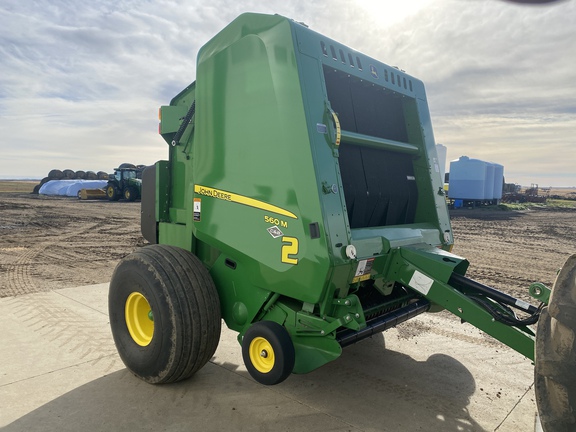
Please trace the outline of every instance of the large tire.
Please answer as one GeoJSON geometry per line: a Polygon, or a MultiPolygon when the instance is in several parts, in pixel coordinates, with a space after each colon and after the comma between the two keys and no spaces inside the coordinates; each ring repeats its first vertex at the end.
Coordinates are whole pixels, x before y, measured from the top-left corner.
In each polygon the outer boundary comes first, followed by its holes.
{"type": "Polygon", "coordinates": [[[251,376],[258,382],[265,385],[274,385],[282,382],[292,373],[295,362],[295,350],[291,339],[285,328],[276,322],[268,321],[261,321],[255,323],[249,327],[244,336],[242,342],[242,354],[245,365],[251,376]]]}
{"type": "Polygon", "coordinates": [[[566,262],[559,273],[554,284],[548,306],[544,308],[539,319],[536,337],[535,364],[535,394],[542,427],[545,432],[567,432],[576,430],[576,255],[572,255],[566,262]]]}
{"type": "Polygon", "coordinates": [[[134,252],[123,259],[115,269],[110,285],[109,300],[110,323],[114,340],[120,356],[129,370],[144,381],[155,384],[174,382],[187,379],[207,363],[214,353],[219,341],[221,326],[221,315],[219,297],[210,275],[202,263],[192,253],[176,247],[161,245],[150,245],[134,252]]]}
{"type": "Polygon", "coordinates": [[[120,197],[120,193],[116,187],[112,184],[108,184],[105,190],[106,194],[107,197],[109,201],[118,201],[120,197]]]}
{"type": "Polygon", "coordinates": [[[124,199],[126,199],[128,201],[134,201],[137,199],[138,195],[138,194],[137,190],[133,187],[127,187],[124,191],[124,199]]]}

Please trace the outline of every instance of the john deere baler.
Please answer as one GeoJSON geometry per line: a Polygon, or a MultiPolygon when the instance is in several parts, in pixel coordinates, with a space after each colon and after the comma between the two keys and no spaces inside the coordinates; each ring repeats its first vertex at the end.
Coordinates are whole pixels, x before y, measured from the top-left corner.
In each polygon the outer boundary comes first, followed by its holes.
{"type": "Polygon", "coordinates": [[[155,383],[176,381],[189,377],[212,357],[218,342],[221,318],[237,333],[246,367],[255,380],[265,384],[278,384],[291,373],[307,373],[339,357],[342,348],[425,312],[446,309],[533,360],[535,335],[529,326],[537,321],[551,291],[539,283],[531,291],[543,304],[538,308],[466,278],[468,261],[451,253],[453,239],[424,86],[420,80],[317,33],[302,24],[280,16],[245,14],[235,20],[201,48],[197,59],[196,80],[160,109],[160,133],[167,143],[170,157],[144,172],[142,195],[142,232],[151,245],[130,254],[117,267],[110,288],[111,325],[119,352],[127,366],[144,380],[155,383]],[[524,318],[518,318],[511,309],[522,310],[524,318]]]}

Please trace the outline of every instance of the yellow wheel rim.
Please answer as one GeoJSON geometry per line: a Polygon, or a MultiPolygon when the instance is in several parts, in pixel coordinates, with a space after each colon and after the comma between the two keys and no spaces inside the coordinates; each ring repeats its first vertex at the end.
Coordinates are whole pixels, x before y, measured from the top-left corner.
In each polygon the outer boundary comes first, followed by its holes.
{"type": "Polygon", "coordinates": [[[265,338],[257,337],[251,341],[249,348],[249,355],[251,363],[258,372],[263,373],[267,373],[271,371],[275,363],[275,356],[274,351],[270,343],[265,338]]]}
{"type": "Polygon", "coordinates": [[[151,308],[146,298],[140,292],[133,292],[127,298],[125,306],[125,318],[128,330],[132,338],[138,345],[143,346],[149,345],[152,339],[154,331],[154,322],[151,308]]]}

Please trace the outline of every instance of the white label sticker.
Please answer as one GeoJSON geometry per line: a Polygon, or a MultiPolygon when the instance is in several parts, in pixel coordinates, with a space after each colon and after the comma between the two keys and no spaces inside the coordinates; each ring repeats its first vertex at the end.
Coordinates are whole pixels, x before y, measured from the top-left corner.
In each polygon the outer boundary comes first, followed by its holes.
{"type": "Polygon", "coordinates": [[[361,260],[360,262],[359,260],[358,266],[356,271],[355,276],[359,276],[364,275],[365,270],[367,262],[367,260],[361,260]]]}
{"type": "Polygon", "coordinates": [[[433,279],[423,274],[416,270],[413,275],[409,283],[410,287],[425,295],[427,295],[433,283],[433,279]]]}
{"type": "Polygon", "coordinates": [[[522,309],[528,311],[530,306],[530,304],[519,299],[517,299],[515,303],[516,305],[517,306],[522,309]]]}

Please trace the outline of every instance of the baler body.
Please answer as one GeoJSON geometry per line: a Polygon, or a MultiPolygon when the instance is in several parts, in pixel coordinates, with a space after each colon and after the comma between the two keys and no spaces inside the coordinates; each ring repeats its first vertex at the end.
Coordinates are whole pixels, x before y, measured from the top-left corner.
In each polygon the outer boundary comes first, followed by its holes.
{"type": "MultiPolygon", "coordinates": [[[[196,80],[161,109],[160,132],[169,145],[169,160],[157,162],[154,172],[144,175],[142,232],[150,242],[178,246],[195,254],[207,267],[219,293],[222,316],[229,328],[239,332],[239,341],[255,321],[276,321],[288,330],[296,351],[294,373],[306,373],[339,356],[342,347],[424,312],[446,308],[512,345],[517,344],[516,329],[489,329],[496,325],[489,315],[448,284],[452,274],[464,275],[469,262],[450,253],[453,240],[424,86],[420,80],[321,35],[299,23],[280,16],[245,14],[235,20],[205,45],[198,54],[196,80]]],[[[525,353],[534,349],[530,338],[522,336],[518,350],[525,353]]]]}

